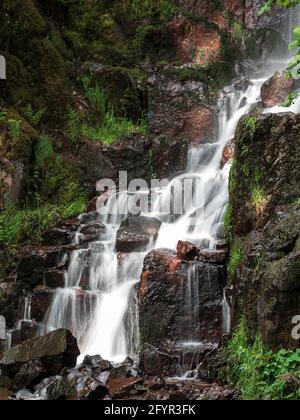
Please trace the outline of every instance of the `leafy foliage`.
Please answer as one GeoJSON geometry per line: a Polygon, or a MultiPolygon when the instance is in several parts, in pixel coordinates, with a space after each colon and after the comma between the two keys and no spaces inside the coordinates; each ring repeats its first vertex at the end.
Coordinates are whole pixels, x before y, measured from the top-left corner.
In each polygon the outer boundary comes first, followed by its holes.
{"type": "Polygon", "coordinates": [[[300,397],[300,389],[290,389],[287,379],[286,374],[294,375],[296,382],[300,377],[300,349],[294,350],[289,350],[283,349],[275,353],[266,349],[259,335],[251,346],[248,340],[248,333],[245,319],[243,319],[240,324],[224,352],[224,360],[226,364],[221,375],[223,380],[236,387],[241,393],[244,400],[298,400],[300,397]]]}
{"type": "Polygon", "coordinates": [[[40,123],[44,116],[47,110],[47,108],[46,107],[41,109],[37,111],[34,111],[31,104],[29,104],[26,108],[24,112],[24,114],[25,116],[32,126],[37,127],[40,123]]]}

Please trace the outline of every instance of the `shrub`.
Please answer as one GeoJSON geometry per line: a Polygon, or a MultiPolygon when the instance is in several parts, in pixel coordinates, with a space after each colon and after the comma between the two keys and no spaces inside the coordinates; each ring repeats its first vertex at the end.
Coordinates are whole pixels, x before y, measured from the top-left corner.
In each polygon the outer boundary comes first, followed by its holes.
{"type": "Polygon", "coordinates": [[[241,393],[243,400],[298,400],[300,397],[300,389],[291,390],[287,383],[284,375],[289,374],[294,376],[296,380],[300,379],[300,349],[294,350],[289,350],[283,349],[275,353],[267,349],[263,344],[261,337],[258,335],[254,343],[251,345],[248,340],[248,332],[245,319],[243,319],[238,327],[224,352],[224,360],[226,364],[222,371],[221,376],[223,380],[237,388],[241,393]]]}

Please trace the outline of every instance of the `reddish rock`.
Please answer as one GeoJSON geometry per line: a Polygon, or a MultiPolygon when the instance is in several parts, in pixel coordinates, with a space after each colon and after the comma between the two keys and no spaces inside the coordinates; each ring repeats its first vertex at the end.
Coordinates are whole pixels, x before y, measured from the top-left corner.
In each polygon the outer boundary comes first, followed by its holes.
{"type": "MultiPolygon", "coordinates": [[[[155,348],[160,352],[172,356],[177,343],[187,340],[217,342],[222,337],[222,305],[223,295],[222,291],[225,284],[225,271],[223,265],[204,262],[183,260],[179,259],[175,253],[169,250],[157,249],[148,254],[145,259],[140,290],[140,306],[139,310],[141,339],[141,348],[145,349],[146,344],[155,348]],[[186,298],[190,295],[190,300],[186,298]]],[[[141,355],[142,358],[150,359],[152,351],[147,355],[141,355]]],[[[161,375],[162,373],[157,370],[151,375],[161,375]]]]}
{"type": "Polygon", "coordinates": [[[214,113],[211,108],[200,105],[194,105],[191,110],[187,113],[184,127],[182,133],[183,136],[188,139],[190,144],[197,146],[197,145],[202,144],[206,141],[211,138],[212,133],[214,130],[214,113]]]}
{"type": "Polygon", "coordinates": [[[143,383],[143,382],[142,378],[130,378],[122,377],[120,378],[113,378],[108,380],[108,386],[109,392],[112,398],[117,399],[124,397],[130,393],[130,391],[134,389],[135,385],[139,385],[143,383]]]}
{"type": "Polygon", "coordinates": [[[177,245],[177,254],[178,258],[186,260],[192,260],[197,258],[199,254],[200,251],[198,247],[191,243],[186,241],[179,241],[177,245]]]}
{"type": "Polygon", "coordinates": [[[268,108],[280,105],[286,100],[288,96],[293,90],[294,84],[294,80],[289,72],[276,72],[274,76],[270,79],[264,83],[261,89],[261,96],[264,108],[268,108]]]}
{"type": "Polygon", "coordinates": [[[193,244],[189,242],[179,241],[177,247],[177,254],[178,258],[189,261],[199,261],[214,264],[225,264],[228,252],[228,247],[223,247],[216,250],[203,250],[199,248],[193,244]]]}
{"type": "Polygon", "coordinates": [[[174,36],[177,47],[177,57],[185,62],[196,64],[201,66],[205,66],[213,62],[219,61],[222,57],[221,52],[221,38],[218,32],[209,29],[204,25],[194,23],[185,18],[180,17],[176,17],[169,26],[170,29],[174,36]]]}

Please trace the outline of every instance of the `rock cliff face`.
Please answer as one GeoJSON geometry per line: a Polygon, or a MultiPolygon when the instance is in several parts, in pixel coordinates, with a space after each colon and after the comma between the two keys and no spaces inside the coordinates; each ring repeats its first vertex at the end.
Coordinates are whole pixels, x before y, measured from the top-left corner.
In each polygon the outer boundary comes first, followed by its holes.
{"type": "Polygon", "coordinates": [[[236,134],[236,148],[235,161],[231,176],[231,197],[230,202],[231,224],[229,228],[232,236],[231,284],[233,296],[234,319],[236,323],[244,315],[247,320],[252,339],[259,331],[267,344],[274,348],[298,346],[298,342],[292,339],[292,318],[299,314],[300,306],[299,204],[299,173],[298,169],[300,152],[300,119],[298,115],[286,114],[264,115],[259,117],[248,117],[242,119],[236,134]],[[247,125],[248,118],[254,118],[255,127],[252,132],[247,125]]]}

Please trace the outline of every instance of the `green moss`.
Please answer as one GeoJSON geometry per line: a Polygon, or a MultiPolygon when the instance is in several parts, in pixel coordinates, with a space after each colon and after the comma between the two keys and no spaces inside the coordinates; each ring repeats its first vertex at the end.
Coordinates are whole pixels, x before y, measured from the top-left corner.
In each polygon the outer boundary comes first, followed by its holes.
{"type": "Polygon", "coordinates": [[[228,268],[227,266],[229,276],[231,277],[234,275],[237,268],[240,264],[242,262],[243,254],[242,256],[242,251],[238,246],[237,244],[233,243],[233,245],[231,246],[229,262],[228,263],[228,268]]]}
{"type": "Polygon", "coordinates": [[[252,115],[248,115],[244,120],[245,127],[247,131],[246,135],[247,133],[252,139],[254,135],[255,134],[257,121],[255,117],[252,115]]]}

